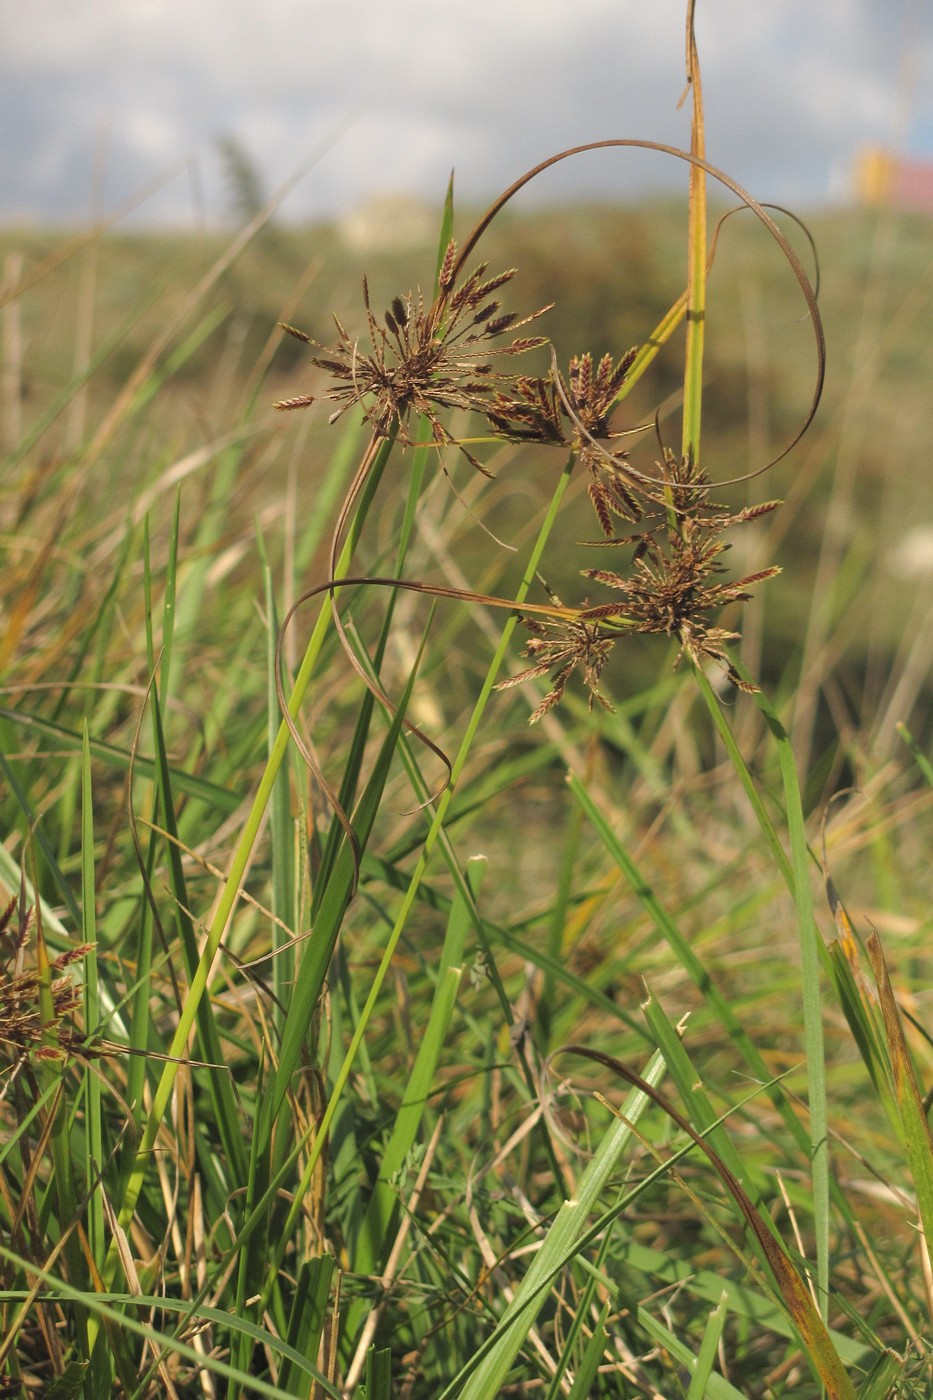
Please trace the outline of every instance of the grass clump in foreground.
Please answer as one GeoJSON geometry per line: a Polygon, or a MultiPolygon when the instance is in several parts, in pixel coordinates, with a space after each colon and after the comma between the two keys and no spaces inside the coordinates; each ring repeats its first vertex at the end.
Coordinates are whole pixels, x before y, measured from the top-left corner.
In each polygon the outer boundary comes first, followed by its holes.
{"type": "MultiPolygon", "coordinates": [[[[223,254],[96,418],[93,381],[121,336],[81,360],[59,396],[11,444],[2,509],[11,559],[4,585],[0,1031],[5,1055],[0,1183],[4,1387],[10,1395],[241,1396],[841,1396],[928,1395],[933,1195],[921,985],[928,914],[909,891],[930,809],[928,758],[904,733],[909,772],[862,764],[862,790],[820,813],[805,810],[783,720],[735,651],[734,607],[775,572],[766,561],[728,571],[726,546],[775,516],[776,503],[720,505],[727,483],[700,439],[708,250],[701,111],[696,69],[691,185],[687,291],[637,345],[577,351],[564,371],[539,334],[548,321],[502,307],[521,280],[476,266],[476,244],[531,171],[456,245],[447,200],[432,296],[396,296],[380,321],[366,292],[366,341],[338,322],[335,346],[310,345],[320,382],[280,403],[313,411],[264,419],[272,340],[238,376],[232,336],[209,381],[185,376],[225,319],[210,299],[248,239],[223,254]],[[619,438],[632,394],[673,346],[684,327],[683,435],[652,450],[619,438]],[[538,582],[577,548],[564,523],[576,492],[588,498],[604,566],[584,570],[593,596],[569,606],[538,582]],[[520,450],[552,481],[549,502],[518,525],[516,563],[486,533],[520,450]],[[616,664],[636,636],[671,648],[648,687],[616,696],[616,664]],[[863,941],[843,902],[850,882],[878,928],[863,941]],[[322,397],[345,414],[332,449],[312,405],[322,397]],[[302,653],[296,640],[314,597],[318,611],[302,653]],[[321,462],[316,481],[299,480],[310,452],[321,462]],[[308,568],[325,581],[295,601],[308,568]]],[[[768,213],[738,191],[789,261],[815,336],[813,415],[823,380],[821,322],[808,275],[768,213]]]]}

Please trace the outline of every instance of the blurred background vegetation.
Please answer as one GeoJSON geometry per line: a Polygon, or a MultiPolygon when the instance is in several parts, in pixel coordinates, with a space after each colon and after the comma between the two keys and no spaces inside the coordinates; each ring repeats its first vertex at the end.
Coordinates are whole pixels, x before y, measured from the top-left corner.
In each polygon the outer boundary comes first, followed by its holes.
{"type": "MultiPolygon", "coordinates": [[[[182,897],[166,893],[158,807],[141,800],[151,736],[138,728],[166,607],[174,620],[171,678],[163,693],[190,909],[209,910],[269,742],[271,615],[325,576],[332,525],[367,433],[355,410],[330,427],[326,402],[298,414],[275,413],[274,401],[326,387],[307,349],[277,329],[282,319],[329,343],[335,313],[351,334],[366,335],[360,276],[366,272],[374,310],[418,285],[429,291],[437,252],[433,222],[390,203],[342,226],[264,227],[240,246],[229,235],[2,233],[2,480],[0,484],[0,751],[7,890],[39,813],[37,888],[76,936],[80,731],[88,720],[93,764],[93,890],[99,893],[98,943],[119,1005],[134,996],[134,1031],[150,989],[136,987],[137,939],[150,916],[127,814],[139,810],[169,937],[182,897]],[[170,561],[178,491],[178,569],[170,561]]],[[[459,848],[489,852],[483,898],[515,1020],[507,1025],[476,954],[437,1080],[451,1128],[432,1190],[453,1212],[431,1298],[453,1289],[469,1227],[457,1217],[460,1183],[497,1132],[504,1141],[526,1103],[501,1069],[525,1014],[543,1049],[588,1038],[634,1062],[644,1055],[643,977],[677,1020],[690,1011],[690,1054],[727,1101],[750,1074],[697,980],[666,946],[644,900],[657,888],[699,960],[791,1095],[805,1092],[799,1033],[800,973],[786,891],[695,690],[671,673],[677,647],[653,636],[619,645],[604,678],[617,713],[591,717],[572,682],[563,705],[531,732],[526,717],[541,696],[519,688],[494,695],[446,824],[459,848]],[[646,884],[626,880],[567,797],[568,767],[600,789],[607,829],[634,853],[646,884]],[[553,958],[545,975],[534,961],[544,945],[553,958]]],[[[863,793],[830,809],[832,867],[849,903],[888,938],[919,1019],[928,994],[930,790],[924,791],[894,724],[905,721],[925,746],[932,736],[929,660],[933,643],[933,533],[924,429],[931,367],[929,219],[879,208],[818,213],[806,222],[819,251],[830,372],[817,421],[800,446],[765,476],[721,488],[725,505],[783,497],[784,508],[738,533],[730,574],[781,564],[785,572],[722,623],[742,626],[741,658],[772,696],[797,748],[814,850],[827,796],[852,783],[863,793]]],[[[526,313],[553,301],[545,323],[562,364],[575,352],[620,354],[649,335],[684,287],[684,208],[654,203],[510,212],[479,246],[492,271],[517,266],[505,306],[526,313]]],[[[814,351],[799,291],[765,235],[743,214],[725,223],[711,280],[703,439],[706,470],[723,483],[761,470],[797,433],[813,391],[814,351]]],[[[407,574],[511,597],[526,549],[564,464],[562,451],[473,442],[494,479],[483,478],[452,448],[422,490],[407,574]],[[513,557],[491,535],[525,549],[513,557]]],[[[334,1129],[325,1233],[351,1241],[394,1104],[401,1102],[434,976],[441,912],[453,886],[441,868],[414,909],[366,1043],[368,1079],[334,1129]]],[[[334,965],[320,1063],[331,1077],[381,952],[394,898],[422,839],[424,818],[403,775],[394,772],[334,965]]],[[[896,1155],[881,1108],[866,1105],[865,1079],[841,1010],[826,1013],[835,1133],[856,1145],[836,1169],[905,1296],[919,1290],[914,1226],[881,1190],[896,1155]]],[[[413,718],[453,753],[503,620],[473,608],[439,606],[412,703],[413,718]]],[[[254,1108],[268,1009],[254,981],[234,975],[223,958],[212,991],[225,1027],[224,1054],[245,1103],[254,1108]]],[[[650,471],[663,443],[678,448],[682,345],[670,345],[624,407],[633,464],[650,471]]],[[[646,1279],[696,1247],[718,1289],[722,1251],[687,1198],[666,1184],[631,1224],[638,1245],[654,1251],[646,1279]]],[[[325,772],[339,775],[363,694],[332,637],[305,709],[325,772]]],[[[582,480],[575,480],[544,560],[545,580],[568,604],[580,601],[597,529],[582,480]]],[[[761,1098],[730,1125],[762,1180],[784,1163],[794,1208],[808,1214],[798,1155],[773,1107],[761,1098]]],[[[267,958],[275,863],[293,859],[289,840],[268,840],[248,872],[257,904],[242,903],[223,946],[230,958],[267,958]]],[[[414,451],[394,452],[359,549],[357,573],[391,569],[414,451]]],[[[734,696],[734,733],[771,810],[781,810],[773,750],[754,700],[734,696]]],[[[843,1265],[841,1295],[881,1342],[903,1336],[871,1267],[843,1265]]],[[[401,694],[428,611],[425,599],[399,596],[381,681],[401,694]]],[[[316,858],[318,793],[303,766],[294,768],[296,890],[316,858]]],[[[175,1016],[177,989],[159,962],[151,976],[155,1048],[175,1016]]],[[[736,1380],[747,1387],[786,1358],[772,1337],[748,1349],[736,1380]]],[[[388,595],[369,589],[345,603],[365,639],[376,636],[388,595]]],[[[549,1162],[530,1157],[525,1176],[542,1211],[556,1207],[549,1162]]],[[[484,1203],[511,1239],[511,1197],[495,1188],[484,1203]]],[[[135,1244],[144,1255],[164,1228],[152,1202],[135,1244]]],[[[477,1337],[464,1306],[453,1354],[472,1356],[477,1337]]],[[[408,1338],[409,1303],[402,1298],[384,1326],[408,1338]]],[[[706,1313],[677,1292],[685,1328],[700,1329],[706,1313]]],[[[301,656],[304,613],[285,638],[288,663],[301,656]]],[[[240,217],[255,215],[262,193],[240,182],[240,217]]],[[[813,255],[798,226],[777,215],[808,266],[813,255]]],[[[139,1066],[110,1060],[106,1069],[120,1089],[139,1066]]],[[[292,933],[308,928],[307,909],[296,897],[292,933]]],[[[221,1195],[206,1208],[207,1235],[222,1212],[221,1195]]],[[[477,424],[451,421],[451,432],[469,439],[477,424]]],[[[839,1232],[839,1256],[848,1262],[848,1221],[839,1232]]],[[[448,1364],[441,1345],[428,1391],[448,1364]]],[[[785,1395],[804,1395],[792,1366],[785,1395]]],[[[487,1277],[479,1255],[462,1276],[487,1277]]],[[[349,1265],[347,1290],[367,1288],[349,1265]]]]}
{"type": "MultiPolygon", "coordinates": [[[[22,428],[63,406],[41,437],[41,477],[57,479],[61,463],[80,450],[161,336],[169,336],[157,360],[159,424],[116,435],[81,486],[74,507],[101,519],[127,505],[150,473],[248,424],[247,469],[222,503],[224,533],[231,545],[275,513],[292,463],[301,510],[316,510],[314,481],[334,442],[324,405],[308,418],[275,416],[272,401],[323,385],[306,348],[275,330],[284,316],[326,344],[333,338],[335,313],[352,334],[365,332],[360,282],[365,270],[375,308],[431,279],[433,233],[419,242],[409,212],[390,203],[350,227],[265,228],[195,306],[191,294],[228,243],[225,235],[108,234],[83,245],[58,233],[6,230],[0,237],[7,286],[26,287],[4,310],[3,436],[15,457],[22,428]],[[75,378],[93,358],[93,372],[76,395],[75,378]],[[268,376],[256,397],[260,361],[268,376]]],[[[820,297],[830,355],[826,390],[815,426],[794,454],[757,481],[722,489],[728,504],[780,496],[786,506],[737,543],[736,571],[778,562],[785,572],[745,610],[746,658],[756,674],[804,708],[796,736],[805,754],[824,750],[834,734],[888,753],[896,718],[929,733],[933,590],[933,532],[925,426],[931,373],[929,215],[852,208],[813,215],[807,222],[823,264],[820,297]]],[[[619,354],[647,336],[682,287],[682,209],[671,202],[628,207],[568,207],[505,215],[484,240],[479,253],[492,267],[517,266],[508,306],[525,312],[555,302],[543,324],[564,364],[571,353],[619,354]]],[[[756,472],[794,436],[809,402],[815,368],[810,336],[790,273],[749,215],[738,215],[724,225],[710,283],[704,464],[715,481],[756,472]]],[[[509,541],[551,485],[541,479],[541,455],[496,445],[481,452],[501,482],[477,509],[494,533],[509,541]]],[[[645,425],[631,440],[632,462],[649,470],[660,453],[652,421],[657,410],[664,443],[678,444],[679,354],[671,346],[628,402],[623,426],[645,425]]],[[[558,556],[547,560],[547,581],[568,602],[583,596],[578,569],[597,562],[583,544],[595,535],[580,481],[558,556]]],[[[464,517],[474,585],[502,566],[498,589],[509,588],[509,561],[464,517]]],[[[634,641],[611,684],[616,696],[640,689],[657,649],[634,641]]],[[[185,481],[186,502],[211,500],[214,470],[207,461],[185,481]]],[[[809,267],[813,257],[798,227],[776,215],[809,267]]],[[[446,466],[470,490],[469,470],[448,452],[446,466]]],[[[307,584],[323,561],[308,561],[307,584]]],[[[155,396],[152,379],[138,392],[155,396]]]]}

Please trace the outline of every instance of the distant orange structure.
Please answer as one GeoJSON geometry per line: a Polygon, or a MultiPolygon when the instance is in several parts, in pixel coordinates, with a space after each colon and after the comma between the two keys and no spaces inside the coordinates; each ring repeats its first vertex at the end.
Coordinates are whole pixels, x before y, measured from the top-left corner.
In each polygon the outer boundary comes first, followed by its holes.
{"type": "Polygon", "coordinates": [[[933,211],[933,159],[905,158],[879,147],[866,147],[858,154],[855,173],[855,192],[860,201],[870,205],[891,204],[903,208],[933,211]]]}

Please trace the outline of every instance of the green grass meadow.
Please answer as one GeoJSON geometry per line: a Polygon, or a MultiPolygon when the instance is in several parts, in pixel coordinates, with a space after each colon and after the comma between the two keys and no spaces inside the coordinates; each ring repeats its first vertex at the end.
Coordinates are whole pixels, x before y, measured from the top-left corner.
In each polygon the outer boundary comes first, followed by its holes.
{"type": "Polygon", "coordinates": [[[32,1397],[419,1397],[927,1399],[933,1391],[931,920],[933,526],[928,524],[929,218],[876,208],[772,215],[817,292],[827,345],[825,389],[813,425],[787,456],[753,480],[804,425],[819,370],[812,311],[783,249],[749,208],[723,223],[709,268],[706,255],[729,193],[684,163],[685,200],[613,206],[608,150],[606,202],[575,208],[509,202],[447,285],[449,237],[465,242],[477,214],[440,197],[431,239],[351,248],[338,227],[285,228],[268,208],[241,234],[2,232],[2,472],[0,494],[0,1396],[32,1397]],[[636,357],[600,400],[597,365],[636,357]],[[514,358],[497,352],[522,337],[548,339],[514,358]]]}

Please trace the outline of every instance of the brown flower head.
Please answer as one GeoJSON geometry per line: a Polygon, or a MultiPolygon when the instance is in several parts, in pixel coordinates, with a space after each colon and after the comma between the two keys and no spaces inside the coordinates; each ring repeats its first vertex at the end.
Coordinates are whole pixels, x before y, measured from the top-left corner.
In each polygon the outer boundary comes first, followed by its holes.
{"type": "Polygon", "coordinates": [[[495,434],[513,441],[565,445],[571,445],[565,426],[565,416],[556,383],[556,377],[552,374],[545,377],[519,376],[512,381],[509,394],[498,390],[486,411],[486,416],[495,434]]]}
{"type": "Polygon", "coordinates": [[[60,954],[50,962],[50,971],[56,975],[51,984],[53,1020],[44,1024],[40,1010],[40,983],[37,968],[25,965],[24,956],[32,923],[29,912],[13,925],[17,902],[14,898],[0,913],[0,1045],[4,1054],[14,1059],[30,1054],[41,1058],[61,1059],[65,1052],[83,1046],[85,1039],[67,1025],[67,1019],[81,1006],[81,993],[69,977],[60,975],[71,965],[87,955],[91,945],[80,945],[60,954]]]}
{"type": "Polygon", "coordinates": [[[620,435],[611,429],[610,420],[614,403],[637,354],[633,348],[615,365],[611,355],[603,355],[594,374],[590,355],[572,359],[569,368],[570,396],[581,462],[591,474],[587,491],[605,537],[610,538],[616,533],[613,517],[635,523],[642,517],[638,486],[628,470],[628,458],[626,452],[613,452],[596,445],[594,439],[612,440],[620,435]]]}
{"type": "Polygon", "coordinates": [[[603,356],[595,367],[590,353],[570,358],[566,381],[554,364],[548,377],[518,377],[510,387],[510,393],[497,392],[486,414],[494,432],[513,440],[557,444],[572,448],[590,473],[589,494],[604,534],[610,538],[616,533],[612,521],[613,515],[634,523],[642,517],[638,486],[627,465],[627,453],[613,453],[593,440],[611,441],[621,435],[610,425],[614,406],[637,354],[633,348],[616,363],[610,353],[603,356]]]}
{"type": "MultiPolygon", "coordinates": [[[[780,572],[770,567],[736,580],[726,580],[722,556],[730,547],[722,537],[728,527],[751,521],[775,509],[780,502],[770,501],[731,512],[710,502],[708,478],[690,458],[675,460],[669,453],[660,467],[659,483],[667,492],[666,508],[654,512],[639,532],[606,543],[635,546],[629,574],[603,569],[586,569],[583,575],[622,594],[620,601],[566,610],[553,594],[551,600],[567,614],[562,617],[521,616],[521,622],[533,635],[522,653],[535,663],[497,686],[500,690],[551,672],[552,687],[531,718],[536,721],[561,699],[566,683],[578,668],[591,699],[612,709],[597,688],[601,673],[614,644],[628,633],[654,633],[675,637],[692,661],[711,660],[722,666],[732,683],[745,692],[758,688],[740,677],[730,661],[725,646],[739,634],[712,625],[712,615],[729,603],[749,600],[749,587],[780,572]]],[[[654,506],[654,489],[645,504],[654,506]]]]}
{"type": "Polygon", "coordinates": [[[503,312],[496,294],[515,274],[515,268],[485,279],[487,264],[481,264],[459,284],[451,285],[457,247],[450,243],[440,273],[438,297],[427,307],[420,292],[394,298],[380,325],[372,311],[366,279],[363,288],[370,348],[363,348],[335,317],[338,339],[335,345],[325,348],[302,331],[286,324],[285,331],[322,353],[312,356],[312,363],[332,375],[335,382],[319,395],[305,394],[279,402],[275,407],[287,410],[306,406],[323,397],[339,405],[329,420],[334,421],[351,406],[359,403],[376,431],[384,436],[394,429],[407,442],[406,425],[411,414],[423,416],[430,422],[436,444],[454,441],[437,416],[440,409],[462,409],[485,412],[494,387],[509,378],[493,369],[490,355],[514,356],[546,343],[544,336],[519,337],[504,345],[494,344],[499,338],[535,320],[548,306],[520,319],[517,313],[503,312]]]}
{"type": "Polygon", "coordinates": [[[704,657],[723,665],[731,681],[742,690],[758,689],[738,677],[725,652],[725,644],[739,634],[710,626],[710,615],[731,602],[747,601],[751,596],[746,589],[781,572],[774,566],[736,580],[724,581],[721,577],[726,571],[720,558],[730,546],[721,538],[727,527],[755,519],[776,508],[779,502],[769,501],[731,513],[708,502],[709,480],[690,459],[675,460],[668,456],[662,468],[670,499],[663,521],[624,542],[636,544],[632,572],[627,576],[604,569],[586,569],[583,575],[622,593],[624,601],[586,610],[585,619],[610,624],[615,618],[629,630],[674,636],[696,664],[704,657]]]}
{"type": "MultiPolygon", "coordinates": [[[[589,708],[596,701],[607,711],[613,708],[598,689],[599,677],[616,641],[596,624],[589,622],[582,612],[577,618],[557,619],[520,615],[519,622],[533,634],[521,654],[533,660],[533,664],[521,672],[497,684],[496,690],[504,690],[551,671],[551,688],[530,717],[530,723],[536,722],[561,700],[567,682],[575,670],[582,669],[582,677],[589,694],[589,708]]],[[[561,607],[560,600],[552,594],[553,601],[561,607]]]]}

